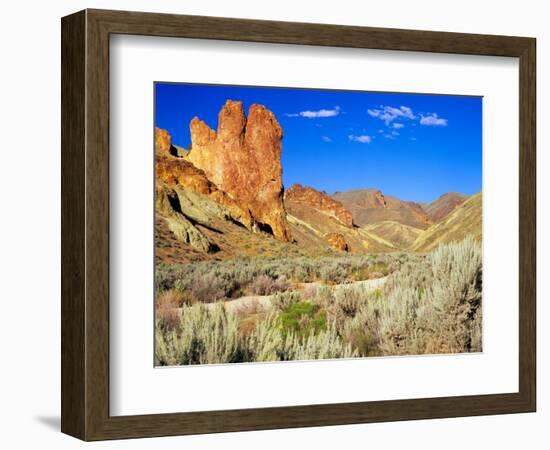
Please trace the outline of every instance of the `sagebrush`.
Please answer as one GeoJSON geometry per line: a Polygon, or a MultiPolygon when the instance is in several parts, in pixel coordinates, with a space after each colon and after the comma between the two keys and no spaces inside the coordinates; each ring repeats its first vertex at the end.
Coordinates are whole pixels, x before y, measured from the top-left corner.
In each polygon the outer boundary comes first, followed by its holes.
{"type": "Polygon", "coordinates": [[[160,280],[159,292],[164,293],[157,310],[156,361],[158,365],[167,365],[338,358],[362,356],[433,354],[440,353],[477,352],[482,351],[482,244],[470,237],[461,242],[442,245],[429,254],[411,257],[404,255],[350,256],[310,259],[305,257],[273,260],[249,260],[200,263],[192,266],[167,269],[160,280]],[[269,296],[268,308],[250,308],[247,314],[236,314],[225,309],[226,300],[243,294],[269,296]],[[375,289],[366,281],[374,272],[386,282],[375,289]],[[297,279],[306,284],[298,288],[297,279]]]}

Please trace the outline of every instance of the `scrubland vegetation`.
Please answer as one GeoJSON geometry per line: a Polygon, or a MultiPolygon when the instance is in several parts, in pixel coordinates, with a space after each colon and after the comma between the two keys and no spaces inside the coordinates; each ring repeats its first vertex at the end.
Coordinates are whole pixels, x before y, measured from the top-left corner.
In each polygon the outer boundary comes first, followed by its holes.
{"type": "Polygon", "coordinates": [[[196,302],[209,303],[238,297],[248,294],[267,295],[292,289],[291,283],[304,283],[318,281],[329,284],[337,284],[382,277],[398,269],[401,264],[414,256],[403,254],[373,255],[351,255],[322,257],[252,258],[218,261],[205,261],[182,265],[174,265],[158,264],[156,271],[156,290],[161,293],[168,290],[175,290],[186,295],[186,302],[196,302]]]}
{"type": "Polygon", "coordinates": [[[186,265],[157,266],[156,345],[156,365],[171,365],[342,358],[372,356],[470,352],[481,352],[481,328],[482,256],[480,243],[470,237],[461,242],[443,245],[428,254],[349,255],[313,258],[302,257],[269,259],[263,258],[200,262],[186,265]],[[257,302],[251,301],[238,310],[228,310],[226,302],[244,296],[269,296],[269,308],[260,307],[257,302]],[[385,278],[379,288],[374,288],[366,281],[385,278]]]}

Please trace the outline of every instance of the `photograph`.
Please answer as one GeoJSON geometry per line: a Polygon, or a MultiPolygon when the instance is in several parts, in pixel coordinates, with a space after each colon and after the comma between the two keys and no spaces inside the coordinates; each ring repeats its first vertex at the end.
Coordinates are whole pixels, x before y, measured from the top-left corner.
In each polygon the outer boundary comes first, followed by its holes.
{"type": "Polygon", "coordinates": [[[159,81],[154,83],[154,143],[150,142],[154,158],[154,248],[155,282],[154,315],[154,366],[270,362],[469,353],[482,353],[482,168],[483,96],[324,89],[200,84],[159,81]]]}

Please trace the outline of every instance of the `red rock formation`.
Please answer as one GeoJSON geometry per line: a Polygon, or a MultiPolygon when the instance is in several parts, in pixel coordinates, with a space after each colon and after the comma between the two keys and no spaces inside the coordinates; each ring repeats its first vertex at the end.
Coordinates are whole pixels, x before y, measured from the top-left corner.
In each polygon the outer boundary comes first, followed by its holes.
{"type": "Polygon", "coordinates": [[[157,155],[165,155],[170,154],[170,152],[172,145],[171,137],[167,130],[161,129],[155,126],[155,151],[157,155]]]}
{"type": "Polygon", "coordinates": [[[328,242],[330,246],[338,250],[343,251],[348,251],[349,249],[348,245],[345,240],[343,235],[338,233],[328,233],[325,237],[326,241],[328,242]]]}
{"type": "Polygon", "coordinates": [[[182,158],[178,158],[170,156],[157,156],[155,167],[157,184],[164,184],[169,187],[180,186],[191,190],[207,197],[225,207],[233,219],[239,222],[249,229],[253,229],[254,221],[249,211],[244,209],[232,198],[226,193],[218,189],[218,187],[208,179],[203,171],[195,167],[189,162],[182,158]]]}
{"type": "Polygon", "coordinates": [[[345,208],[343,204],[327,195],[326,193],[320,192],[310,187],[304,187],[299,184],[295,184],[285,192],[285,202],[289,202],[301,204],[305,204],[321,212],[334,217],[347,227],[352,228],[353,226],[353,220],[351,212],[345,208]]]}
{"type": "Polygon", "coordinates": [[[251,105],[247,119],[241,102],[228,100],[219,113],[219,122],[217,134],[202,121],[195,117],[191,122],[190,127],[192,144],[187,159],[196,167],[202,170],[213,183],[237,202],[243,210],[249,210],[259,229],[271,231],[278,240],[287,241],[291,239],[283,202],[281,151],[282,131],[273,113],[260,105],[251,105]]]}

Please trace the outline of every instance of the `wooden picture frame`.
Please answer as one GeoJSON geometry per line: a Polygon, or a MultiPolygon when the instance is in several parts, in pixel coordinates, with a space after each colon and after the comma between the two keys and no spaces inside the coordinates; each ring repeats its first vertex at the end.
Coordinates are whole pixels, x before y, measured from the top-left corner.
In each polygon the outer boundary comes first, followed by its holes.
{"type": "Polygon", "coordinates": [[[280,22],[98,10],[86,10],[62,18],[62,377],[62,432],[86,440],[129,438],[332,425],[525,412],[536,411],[536,142],[535,106],[536,40],[531,38],[280,22]],[[519,195],[519,389],[516,393],[280,407],[253,409],[128,416],[109,416],[109,38],[110,34],[121,34],[358,48],[513,57],[519,58],[519,125],[520,188],[519,195]]]}

